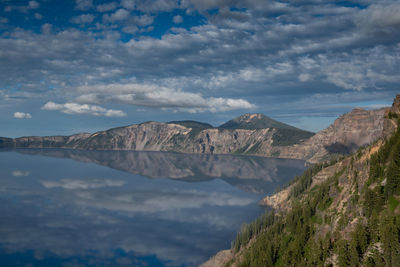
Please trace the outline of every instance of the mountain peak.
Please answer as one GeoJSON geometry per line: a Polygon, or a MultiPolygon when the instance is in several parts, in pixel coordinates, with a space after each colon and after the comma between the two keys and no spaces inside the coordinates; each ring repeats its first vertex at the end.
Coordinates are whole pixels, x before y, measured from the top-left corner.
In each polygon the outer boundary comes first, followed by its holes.
{"type": "Polygon", "coordinates": [[[259,113],[247,113],[235,118],[242,122],[250,122],[256,120],[260,120],[268,117],[263,114],[259,113]]]}
{"type": "Polygon", "coordinates": [[[246,113],[227,122],[221,125],[219,128],[230,129],[248,129],[252,130],[270,128],[282,129],[297,130],[301,130],[297,128],[281,122],[275,120],[263,114],[259,113],[246,113]]]}

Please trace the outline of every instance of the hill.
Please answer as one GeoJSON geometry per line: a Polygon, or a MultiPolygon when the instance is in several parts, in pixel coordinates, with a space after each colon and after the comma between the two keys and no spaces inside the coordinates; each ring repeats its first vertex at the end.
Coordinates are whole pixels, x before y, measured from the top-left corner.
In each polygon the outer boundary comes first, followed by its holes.
{"type": "Polygon", "coordinates": [[[272,119],[262,114],[249,114],[249,113],[235,118],[219,126],[219,128],[224,129],[239,129],[256,130],[261,129],[272,128],[276,131],[273,138],[273,146],[288,146],[300,143],[306,140],[315,134],[314,133],[302,130],[292,126],[272,119]]]}
{"type": "Polygon", "coordinates": [[[249,225],[243,226],[236,238],[230,251],[221,252],[204,266],[235,266],[400,266],[400,147],[399,108],[397,96],[392,108],[385,111],[385,116],[398,130],[387,131],[385,136],[368,146],[360,149],[356,153],[341,158],[335,161],[316,164],[300,176],[295,178],[286,188],[272,196],[265,198],[262,203],[274,207],[273,211],[268,212],[249,225]]]}
{"type": "Polygon", "coordinates": [[[249,113],[242,115],[231,120],[219,126],[219,128],[226,129],[245,129],[252,130],[270,128],[285,129],[292,130],[296,130],[303,131],[293,126],[271,119],[271,118],[259,113],[253,114],[249,113]]]}

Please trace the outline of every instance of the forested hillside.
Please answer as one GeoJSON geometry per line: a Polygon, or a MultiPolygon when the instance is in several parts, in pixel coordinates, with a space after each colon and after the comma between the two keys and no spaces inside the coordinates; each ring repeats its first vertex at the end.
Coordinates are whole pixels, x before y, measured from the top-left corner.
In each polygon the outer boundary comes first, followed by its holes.
{"type": "MultiPolygon", "coordinates": [[[[243,226],[232,246],[233,257],[225,266],[400,266],[400,129],[392,135],[335,162],[317,164],[295,180],[286,189],[288,198],[281,200],[275,211],[269,212],[251,224],[243,226]]],[[[395,122],[398,115],[390,113],[386,116],[395,122]]]]}

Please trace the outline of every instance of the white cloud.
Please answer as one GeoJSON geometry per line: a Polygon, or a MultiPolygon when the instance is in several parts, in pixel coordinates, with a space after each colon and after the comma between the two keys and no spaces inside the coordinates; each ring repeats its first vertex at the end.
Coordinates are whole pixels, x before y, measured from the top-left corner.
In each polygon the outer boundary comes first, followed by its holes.
{"type": "Polygon", "coordinates": [[[84,14],[79,16],[73,17],[70,20],[71,22],[77,24],[85,24],[90,23],[94,20],[95,16],[91,14],[84,14]]]}
{"type": "Polygon", "coordinates": [[[298,79],[302,82],[306,82],[310,80],[311,80],[312,76],[309,74],[305,73],[301,73],[298,78],[300,78],[298,79]]]}
{"type": "Polygon", "coordinates": [[[77,88],[77,92],[81,95],[76,99],[78,102],[93,103],[97,104],[107,102],[116,102],[140,106],[159,108],[168,108],[190,112],[197,112],[212,111],[210,112],[226,111],[238,109],[250,109],[255,108],[255,105],[250,103],[246,100],[242,99],[238,99],[209,97],[204,97],[199,93],[187,92],[180,90],[154,84],[144,84],[132,83],[121,84],[117,83],[111,84],[101,84],[86,86],[81,86],[77,88]]]}
{"type": "Polygon", "coordinates": [[[135,9],[139,10],[146,13],[159,12],[166,12],[171,11],[176,8],[179,8],[178,3],[178,1],[174,0],[142,0],[140,1],[136,1],[135,9]]]}
{"type": "Polygon", "coordinates": [[[118,6],[119,5],[115,2],[111,2],[109,3],[105,3],[97,6],[96,8],[98,12],[106,12],[111,11],[117,8],[118,6]]]}
{"type": "Polygon", "coordinates": [[[122,0],[121,3],[122,6],[127,9],[132,10],[135,8],[135,1],[133,0],[122,0]]]}
{"type": "Polygon", "coordinates": [[[36,9],[40,7],[40,4],[36,1],[29,1],[28,6],[29,9],[36,9]]]}
{"type": "Polygon", "coordinates": [[[36,1],[29,1],[27,5],[19,6],[21,5],[7,5],[4,9],[5,12],[10,12],[14,10],[21,12],[26,13],[31,10],[37,9],[40,7],[40,3],[36,1]]]}
{"type": "Polygon", "coordinates": [[[122,28],[122,31],[126,33],[133,34],[137,32],[138,32],[139,29],[137,29],[139,28],[133,25],[130,26],[127,26],[122,28]]]}
{"type": "Polygon", "coordinates": [[[173,17],[173,21],[175,24],[179,24],[183,22],[183,20],[182,16],[178,15],[177,15],[173,17]]]}
{"type": "Polygon", "coordinates": [[[75,0],[75,8],[79,10],[83,10],[81,11],[87,10],[93,7],[93,1],[91,0],[75,0]]]}
{"type": "Polygon", "coordinates": [[[40,13],[36,13],[35,12],[34,17],[39,20],[43,19],[43,17],[40,13]]]}
{"type": "Polygon", "coordinates": [[[50,34],[52,32],[53,26],[52,24],[46,23],[42,25],[41,28],[41,32],[44,34],[50,34]]]}
{"type": "Polygon", "coordinates": [[[32,117],[30,113],[19,112],[15,112],[14,114],[14,118],[23,119],[31,119],[32,117]]]}
{"type": "Polygon", "coordinates": [[[126,116],[126,113],[120,110],[106,109],[102,107],[94,105],[84,104],[71,103],[71,102],[63,104],[58,104],[50,101],[45,104],[45,105],[40,108],[43,110],[57,110],[66,114],[70,114],[79,115],[83,114],[86,115],[100,116],[111,117],[121,117],[126,116]]]}
{"type": "Polygon", "coordinates": [[[0,17],[0,23],[4,24],[8,23],[8,18],[2,17],[0,17]]]}
{"type": "Polygon", "coordinates": [[[358,27],[365,30],[369,32],[372,31],[384,31],[388,30],[388,27],[400,27],[400,5],[397,1],[396,3],[384,3],[374,4],[363,10],[356,16],[354,20],[358,27]]]}
{"type": "Polygon", "coordinates": [[[30,175],[30,172],[29,171],[15,170],[16,171],[12,171],[12,175],[15,177],[25,177],[30,175]]]}
{"type": "Polygon", "coordinates": [[[115,22],[124,20],[128,18],[130,13],[125,9],[118,9],[118,10],[114,12],[114,13],[110,15],[106,14],[103,15],[103,20],[105,23],[110,22],[115,22]]]}
{"type": "Polygon", "coordinates": [[[140,26],[146,26],[152,24],[154,21],[154,17],[147,15],[144,15],[140,16],[134,16],[131,18],[132,22],[140,26]]]}

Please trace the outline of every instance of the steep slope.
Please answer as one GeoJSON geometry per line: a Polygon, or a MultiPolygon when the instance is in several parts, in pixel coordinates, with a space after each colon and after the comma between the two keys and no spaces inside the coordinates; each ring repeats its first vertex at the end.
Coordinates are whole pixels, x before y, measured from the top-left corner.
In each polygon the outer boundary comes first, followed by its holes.
{"type": "MultiPolygon", "coordinates": [[[[331,154],[346,154],[354,152],[360,147],[367,145],[384,136],[389,131],[393,131],[393,122],[384,116],[389,110],[386,108],[375,110],[365,110],[357,107],[350,112],[341,116],[331,125],[327,128],[319,132],[301,144],[297,144],[289,147],[284,147],[279,149],[279,154],[281,157],[294,158],[304,158],[313,164],[328,159],[331,154]]],[[[396,99],[400,98],[399,95],[396,99]]]]}
{"type": "MultiPolygon", "coordinates": [[[[273,196],[266,198],[263,203],[274,206],[274,211],[267,213],[251,224],[244,226],[234,242],[231,251],[223,251],[203,266],[400,266],[400,127],[392,134],[386,132],[391,138],[385,136],[373,144],[337,161],[315,165],[293,181],[288,187],[273,196]]],[[[386,117],[396,129],[400,115],[396,100],[391,109],[386,111],[386,117]]]]}
{"type": "Polygon", "coordinates": [[[243,115],[242,115],[231,120],[219,126],[219,128],[226,129],[247,129],[252,130],[269,128],[286,129],[304,131],[297,128],[281,122],[272,119],[264,115],[259,113],[253,114],[248,113],[243,115]]]}

